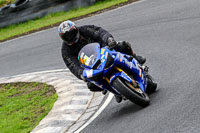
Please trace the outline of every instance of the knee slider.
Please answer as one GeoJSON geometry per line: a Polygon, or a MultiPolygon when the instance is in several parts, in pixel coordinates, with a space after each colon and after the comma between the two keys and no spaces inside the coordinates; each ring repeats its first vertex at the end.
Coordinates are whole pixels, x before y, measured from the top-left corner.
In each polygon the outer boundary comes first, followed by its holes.
{"type": "Polygon", "coordinates": [[[125,47],[129,49],[131,49],[131,44],[129,42],[125,41],[123,41],[124,48],[125,47]]]}

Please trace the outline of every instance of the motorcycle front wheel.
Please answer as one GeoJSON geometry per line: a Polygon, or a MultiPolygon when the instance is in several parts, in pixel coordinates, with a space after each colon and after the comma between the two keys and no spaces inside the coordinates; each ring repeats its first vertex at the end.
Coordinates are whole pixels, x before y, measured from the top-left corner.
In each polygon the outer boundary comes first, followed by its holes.
{"type": "Polygon", "coordinates": [[[136,91],[136,89],[128,82],[123,79],[122,79],[118,77],[114,79],[112,83],[114,88],[116,88],[120,93],[120,94],[124,96],[131,101],[136,104],[143,107],[148,106],[150,104],[150,100],[147,94],[143,92],[142,92],[140,88],[137,89],[140,89],[140,91],[136,91]]]}

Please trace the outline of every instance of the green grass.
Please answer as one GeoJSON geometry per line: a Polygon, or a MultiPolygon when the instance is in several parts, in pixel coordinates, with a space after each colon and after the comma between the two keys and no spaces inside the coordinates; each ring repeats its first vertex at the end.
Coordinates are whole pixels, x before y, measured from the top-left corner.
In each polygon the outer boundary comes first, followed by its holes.
{"type": "Polygon", "coordinates": [[[0,0],[0,7],[5,6],[5,5],[13,3],[15,0],[0,0]]]}
{"type": "Polygon", "coordinates": [[[129,1],[130,0],[104,0],[106,1],[101,1],[96,3],[93,5],[92,6],[83,8],[75,9],[72,10],[67,12],[60,12],[51,14],[42,18],[38,18],[34,20],[31,20],[27,22],[18,24],[12,25],[9,26],[4,28],[0,28],[0,41],[16,36],[22,34],[27,33],[31,31],[36,30],[43,27],[48,26],[61,22],[65,20],[74,18],[78,17],[95,12],[112,6],[115,5],[129,1]]]}
{"type": "Polygon", "coordinates": [[[0,123],[0,132],[3,133],[26,133],[30,132],[33,128],[37,126],[42,119],[46,116],[53,106],[54,103],[57,99],[57,95],[54,90],[52,86],[48,86],[47,84],[35,83],[13,83],[11,84],[1,84],[0,87],[0,118],[1,122],[0,123]]]}

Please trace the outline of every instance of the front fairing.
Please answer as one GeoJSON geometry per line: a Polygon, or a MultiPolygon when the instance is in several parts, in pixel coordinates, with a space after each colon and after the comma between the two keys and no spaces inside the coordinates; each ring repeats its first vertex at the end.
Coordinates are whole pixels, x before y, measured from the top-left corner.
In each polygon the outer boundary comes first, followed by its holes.
{"type": "Polygon", "coordinates": [[[135,58],[134,60],[133,58],[132,63],[137,67],[132,68],[132,71],[133,69],[136,74],[134,74],[134,79],[138,82],[140,87],[143,91],[143,92],[147,92],[146,91],[147,84],[146,75],[143,69],[135,58]]]}
{"type": "MultiPolygon", "coordinates": [[[[83,76],[89,81],[97,85],[101,88],[104,89],[108,89],[113,92],[111,87],[107,85],[106,87],[102,80],[106,78],[106,74],[110,72],[110,70],[117,66],[121,65],[122,70],[125,68],[128,68],[132,74],[131,74],[135,80],[139,83],[140,87],[144,93],[146,90],[146,77],[144,71],[139,66],[136,60],[134,58],[131,62],[126,59],[130,56],[114,51],[115,50],[110,51],[107,47],[100,48],[100,45],[97,43],[93,43],[85,46],[83,50],[80,51],[79,56],[80,59],[85,60],[81,62],[85,69],[83,73],[83,76]]],[[[132,82],[130,77],[123,70],[120,74],[113,74],[117,77],[122,76],[125,80],[129,79],[128,82],[132,82]]],[[[109,80],[111,79],[107,79],[105,80],[109,80]]],[[[116,94],[116,90],[114,93],[116,94]]],[[[111,86],[111,81],[110,84],[111,86]]]]}
{"type": "Polygon", "coordinates": [[[93,81],[91,80],[97,81],[98,79],[98,81],[102,78],[98,78],[101,76],[102,77],[107,73],[108,69],[112,63],[113,59],[110,52],[111,52],[110,50],[105,47],[101,48],[100,49],[100,45],[97,43],[91,43],[82,48],[80,52],[78,57],[81,64],[85,69],[83,73],[83,76],[87,78],[88,80],[93,81]]]}
{"type": "Polygon", "coordinates": [[[136,59],[132,59],[132,61],[131,61],[127,58],[129,58],[129,56],[118,52],[116,52],[112,54],[116,57],[115,58],[114,65],[117,66],[118,66],[124,70],[127,70],[132,73],[126,74],[128,76],[129,74],[132,75],[135,80],[139,83],[140,87],[143,91],[144,93],[146,90],[146,86],[147,86],[145,73],[144,72],[140,65],[139,64],[136,59]]]}
{"type": "Polygon", "coordinates": [[[86,68],[92,69],[94,65],[100,57],[100,45],[97,43],[92,43],[90,44],[89,44],[83,47],[79,53],[78,55],[78,59],[83,67],[86,68]]]}

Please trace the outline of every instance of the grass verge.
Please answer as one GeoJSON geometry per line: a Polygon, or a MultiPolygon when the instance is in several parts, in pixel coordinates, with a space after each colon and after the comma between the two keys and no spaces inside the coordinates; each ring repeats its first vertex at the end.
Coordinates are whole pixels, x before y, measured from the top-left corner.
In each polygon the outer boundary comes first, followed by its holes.
{"type": "Polygon", "coordinates": [[[56,26],[61,22],[68,19],[74,20],[73,21],[81,18],[86,17],[100,13],[103,11],[108,10],[119,7],[123,5],[137,1],[139,0],[103,0],[105,1],[100,1],[89,7],[82,8],[76,9],[71,10],[67,12],[60,12],[51,14],[46,16],[42,18],[39,18],[22,23],[8,26],[9,27],[1,28],[0,29],[0,42],[10,39],[18,37],[24,35],[41,30],[56,26]]]}
{"type": "Polygon", "coordinates": [[[0,126],[0,132],[5,133],[26,133],[30,132],[33,128],[37,126],[42,119],[46,116],[53,106],[54,103],[57,99],[57,93],[56,95],[55,90],[53,87],[46,84],[31,82],[33,83],[26,83],[18,82],[20,83],[4,84],[0,84],[0,121],[1,119],[0,126]]]}
{"type": "Polygon", "coordinates": [[[5,5],[13,3],[15,0],[0,0],[0,9],[2,6],[6,6],[5,5]]]}

